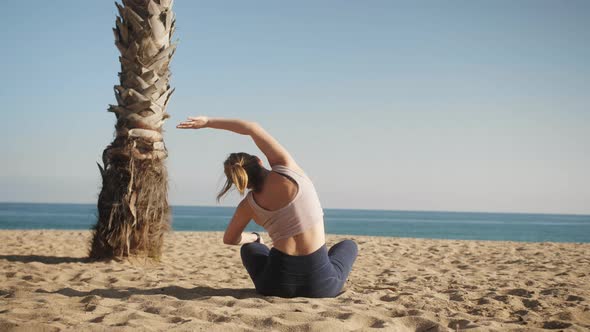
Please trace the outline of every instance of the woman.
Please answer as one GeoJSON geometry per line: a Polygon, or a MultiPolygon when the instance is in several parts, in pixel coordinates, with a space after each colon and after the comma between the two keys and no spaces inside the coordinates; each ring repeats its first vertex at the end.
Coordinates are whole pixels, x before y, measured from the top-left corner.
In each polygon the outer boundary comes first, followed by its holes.
{"type": "Polygon", "coordinates": [[[225,232],[223,240],[226,245],[241,245],[242,262],[254,283],[257,292],[261,294],[284,297],[334,297],[340,293],[357,256],[357,244],[349,239],[338,243],[327,250],[324,231],[323,212],[315,189],[311,181],[293,159],[286,149],[282,146],[258,124],[241,120],[200,117],[190,117],[176,128],[189,129],[211,128],[227,130],[244,135],[249,135],[268,160],[272,169],[266,169],[258,157],[244,153],[231,153],[224,163],[224,172],[228,179],[218,196],[218,200],[234,186],[243,195],[248,188],[248,194],[239,204],[225,232]],[[272,249],[268,248],[257,233],[244,233],[243,231],[251,219],[266,230],[272,240],[272,249]]]}

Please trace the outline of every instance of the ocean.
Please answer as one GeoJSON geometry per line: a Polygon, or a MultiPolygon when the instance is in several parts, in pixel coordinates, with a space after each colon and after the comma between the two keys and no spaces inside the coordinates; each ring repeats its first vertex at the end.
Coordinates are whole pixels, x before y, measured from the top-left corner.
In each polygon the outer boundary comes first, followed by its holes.
{"type": "MultiPolygon", "coordinates": [[[[326,232],[332,234],[361,235],[419,238],[481,240],[523,241],[528,242],[590,242],[590,215],[584,215],[455,212],[411,211],[363,210],[340,209],[324,209],[326,232]]],[[[92,204],[48,204],[26,203],[0,203],[0,229],[40,229],[85,230],[90,229],[96,221],[96,206],[92,204]]],[[[223,231],[232,215],[234,207],[173,206],[172,227],[174,231],[223,231]]],[[[252,221],[247,228],[248,232],[262,229],[252,221]]]]}

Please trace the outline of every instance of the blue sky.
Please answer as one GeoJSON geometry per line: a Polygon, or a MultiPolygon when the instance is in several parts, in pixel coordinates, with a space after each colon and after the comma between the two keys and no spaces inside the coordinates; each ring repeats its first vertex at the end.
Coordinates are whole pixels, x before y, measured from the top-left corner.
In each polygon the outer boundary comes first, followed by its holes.
{"type": "MultiPolygon", "coordinates": [[[[179,47],[172,63],[172,85],[177,88],[168,109],[172,117],[165,125],[172,204],[215,205],[215,196],[223,181],[221,164],[228,153],[236,151],[258,152],[248,138],[214,130],[182,131],[174,129],[175,124],[190,115],[238,117],[259,122],[285,145],[314,181],[324,208],[350,208],[571,213],[590,213],[590,3],[586,1],[456,1],[452,2],[340,1],[254,2],[177,0],[175,6],[179,47]]],[[[95,163],[112,137],[115,117],[105,109],[114,101],[112,86],[117,83],[118,55],[111,30],[117,10],[111,1],[11,2],[3,5],[1,72],[5,75],[0,82],[1,128],[0,201],[65,202],[95,202],[99,191],[99,174],[95,163]]],[[[231,206],[240,198],[233,194],[222,203],[231,206]]]]}

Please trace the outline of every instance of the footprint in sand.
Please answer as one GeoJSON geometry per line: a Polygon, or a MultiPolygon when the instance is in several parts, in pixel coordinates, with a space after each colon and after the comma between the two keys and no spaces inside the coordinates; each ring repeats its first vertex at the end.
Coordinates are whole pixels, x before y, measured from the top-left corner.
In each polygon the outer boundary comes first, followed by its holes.
{"type": "Polygon", "coordinates": [[[447,326],[452,329],[459,330],[461,330],[471,328],[479,327],[479,325],[474,325],[471,321],[464,319],[459,319],[455,320],[451,320],[447,326]]]}
{"type": "Polygon", "coordinates": [[[535,310],[540,308],[541,307],[541,303],[537,300],[522,299],[522,302],[525,307],[535,310]]]}
{"type": "Polygon", "coordinates": [[[416,309],[409,309],[407,312],[408,315],[411,316],[420,316],[424,314],[424,312],[420,310],[416,309]]]}
{"type": "Polygon", "coordinates": [[[145,306],[143,309],[144,312],[158,315],[162,314],[162,308],[154,306],[145,306]]]}
{"type": "Polygon", "coordinates": [[[371,328],[385,328],[387,324],[386,322],[380,319],[375,319],[375,321],[368,326],[371,328]]]}
{"type": "Polygon", "coordinates": [[[557,297],[561,292],[562,291],[556,288],[549,288],[541,291],[540,292],[541,295],[552,295],[553,297],[557,297]]]}
{"type": "Polygon", "coordinates": [[[548,321],[543,323],[543,328],[548,329],[564,329],[570,327],[572,324],[566,322],[558,321],[548,321]]]}
{"type": "Polygon", "coordinates": [[[176,324],[180,324],[184,323],[189,322],[192,320],[190,319],[184,319],[180,317],[176,316],[168,319],[166,320],[170,323],[176,324]]]}
{"type": "Polygon", "coordinates": [[[395,296],[387,294],[381,297],[380,298],[381,301],[388,302],[393,302],[399,299],[399,296],[395,296]]]}
{"type": "Polygon", "coordinates": [[[90,295],[81,299],[80,302],[81,303],[85,304],[84,309],[87,312],[91,312],[95,310],[98,306],[100,303],[100,297],[95,295],[90,295]]]}
{"type": "Polygon", "coordinates": [[[340,313],[336,315],[336,318],[341,320],[345,320],[350,318],[353,314],[352,312],[343,312],[345,313],[340,313]]]}
{"type": "Polygon", "coordinates": [[[403,326],[405,328],[400,330],[406,330],[426,332],[427,331],[449,331],[446,327],[428,319],[414,316],[409,316],[411,317],[406,317],[394,318],[393,321],[394,324],[403,326]]]}
{"type": "Polygon", "coordinates": [[[478,305],[482,305],[489,304],[490,302],[490,300],[484,297],[483,297],[479,299],[478,299],[477,303],[478,305]]]}
{"type": "Polygon", "coordinates": [[[89,312],[95,311],[97,307],[96,305],[90,304],[86,304],[84,308],[84,311],[89,312]]]}
{"type": "Polygon", "coordinates": [[[569,295],[566,300],[566,301],[571,302],[577,301],[575,302],[583,301],[586,299],[584,298],[579,296],[573,295],[569,295]]]}
{"type": "Polygon", "coordinates": [[[449,295],[449,300],[459,302],[463,302],[464,300],[463,296],[457,293],[456,293],[449,295]]]}
{"type": "Polygon", "coordinates": [[[516,288],[518,289],[512,289],[507,292],[508,295],[519,296],[519,297],[530,298],[532,297],[533,292],[520,288],[516,288]]]}
{"type": "Polygon", "coordinates": [[[501,302],[506,303],[508,303],[508,296],[504,295],[496,295],[498,296],[494,296],[493,299],[494,299],[501,302]]]}

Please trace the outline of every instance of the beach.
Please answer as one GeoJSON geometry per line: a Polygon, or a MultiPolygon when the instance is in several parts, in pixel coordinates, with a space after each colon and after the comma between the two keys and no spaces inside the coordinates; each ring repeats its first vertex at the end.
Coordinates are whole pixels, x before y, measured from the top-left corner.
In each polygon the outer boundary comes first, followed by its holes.
{"type": "Polygon", "coordinates": [[[85,259],[90,231],[1,230],[0,238],[0,331],[142,331],[258,331],[265,330],[288,331],[524,331],[547,330],[586,331],[590,329],[590,244],[417,239],[382,237],[327,235],[328,246],[344,238],[353,238],[359,244],[359,254],[343,293],[336,298],[322,299],[265,297],[256,294],[239,257],[239,247],[223,245],[221,232],[171,232],[166,235],[164,254],[160,263],[136,260],[128,261],[90,262],[85,259]]]}

